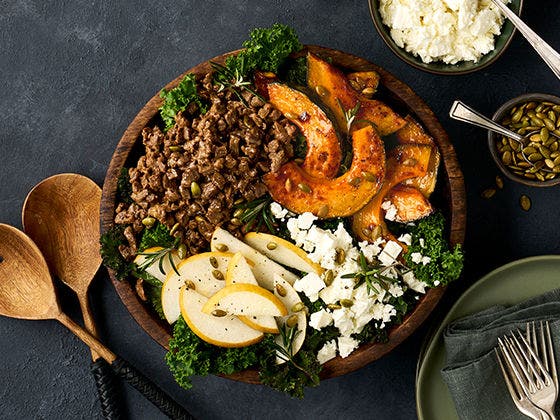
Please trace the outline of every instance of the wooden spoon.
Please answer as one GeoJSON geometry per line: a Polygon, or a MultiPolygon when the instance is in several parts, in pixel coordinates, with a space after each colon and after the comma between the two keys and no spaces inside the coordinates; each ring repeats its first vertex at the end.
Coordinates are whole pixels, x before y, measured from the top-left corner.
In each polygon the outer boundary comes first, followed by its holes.
{"type": "MultiPolygon", "coordinates": [[[[22,212],[22,221],[25,233],[35,242],[45,257],[51,273],[59,278],[77,294],[86,328],[93,336],[99,337],[88,298],[88,289],[102,261],[99,250],[99,210],[101,198],[101,189],[90,179],[81,175],[69,173],[53,176],[42,181],[33,188],[26,198],[22,212]]],[[[103,418],[122,418],[121,400],[112,370],[93,349],[91,370],[97,386],[103,418]]]]}
{"type": "Polygon", "coordinates": [[[64,325],[112,366],[116,373],[131,384],[167,415],[172,418],[192,418],[192,416],[187,412],[162,390],[123,359],[117,356],[89,333],[69,318],[61,309],[58,303],[53,282],[45,259],[36,244],[26,234],[11,226],[0,223],[0,315],[24,319],[56,319],[64,325]]]}

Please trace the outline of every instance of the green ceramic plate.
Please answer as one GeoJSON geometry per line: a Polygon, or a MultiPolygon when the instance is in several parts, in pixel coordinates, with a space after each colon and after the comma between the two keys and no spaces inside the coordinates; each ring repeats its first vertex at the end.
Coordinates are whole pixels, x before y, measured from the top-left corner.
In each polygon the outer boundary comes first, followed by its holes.
{"type": "MultiPolygon", "coordinates": [[[[477,63],[466,61],[452,65],[441,62],[424,63],[420,58],[408,52],[401,48],[395,43],[390,35],[390,29],[382,23],[382,19],[379,12],[379,0],[368,0],[371,16],[374,24],[379,34],[391,50],[400,58],[407,63],[417,68],[431,73],[443,75],[457,75],[470,73],[484,68],[495,62],[507,48],[511,41],[515,33],[515,29],[512,23],[506,19],[503,24],[501,34],[495,38],[495,49],[482,57],[477,63]]],[[[522,7],[523,0],[511,0],[509,6],[516,14],[520,15],[522,7]]]]}
{"type": "Polygon", "coordinates": [[[442,333],[445,327],[451,322],[456,319],[482,310],[494,305],[500,304],[509,306],[560,287],[560,256],[539,256],[516,261],[503,266],[493,271],[478,281],[472,286],[459,298],[429,341],[424,354],[419,363],[416,381],[416,391],[417,413],[420,420],[449,420],[458,419],[454,404],[447,388],[440,375],[440,371],[444,364],[445,354],[442,333]]]}

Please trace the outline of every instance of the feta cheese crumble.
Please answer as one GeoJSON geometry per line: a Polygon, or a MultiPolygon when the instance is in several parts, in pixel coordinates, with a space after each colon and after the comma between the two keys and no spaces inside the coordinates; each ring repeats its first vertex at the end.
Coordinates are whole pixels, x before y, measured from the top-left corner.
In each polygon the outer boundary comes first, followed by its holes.
{"type": "MultiPolygon", "coordinates": [[[[500,34],[503,21],[503,16],[498,8],[489,0],[380,0],[379,10],[383,23],[391,29],[390,33],[392,38],[399,47],[420,57],[423,62],[442,61],[448,64],[454,64],[461,61],[470,61],[477,62],[481,57],[494,49],[494,36],[500,34]]],[[[511,0],[501,0],[506,4],[511,0]]]]}

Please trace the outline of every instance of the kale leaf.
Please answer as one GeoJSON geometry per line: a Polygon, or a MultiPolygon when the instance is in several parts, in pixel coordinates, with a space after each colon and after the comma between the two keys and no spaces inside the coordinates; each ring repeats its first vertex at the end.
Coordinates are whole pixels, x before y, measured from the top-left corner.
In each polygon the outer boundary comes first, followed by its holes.
{"type": "Polygon", "coordinates": [[[127,242],[124,233],[125,225],[115,225],[106,232],[100,237],[100,243],[101,247],[100,251],[104,265],[114,270],[116,278],[120,280],[124,279],[131,274],[134,265],[126,261],[119,251],[119,246],[127,242]]]}
{"type": "Polygon", "coordinates": [[[190,103],[196,103],[201,113],[205,113],[208,108],[207,104],[199,97],[196,84],[196,78],[194,74],[187,74],[179,84],[178,86],[168,91],[163,88],[159,95],[164,99],[164,103],[160,108],[160,114],[165,126],[165,130],[167,130],[175,125],[175,117],[178,112],[186,110],[190,103]]]}
{"type": "Polygon", "coordinates": [[[245,49],[236,55],[228,57],[225,64],[228,70],[233,74],[237,74],[241,76],[247,76],[255,70],[269,71],[277,73],[279,69],[286,59],[292,52],[299,51],[302,47],[294,30],[286,25],[275,23],[269,28],[257,28],[251,31],[249,39],[242,44],[245,49]]]}
{"type": "Polygon", "coordinates": [[[138,249],[139,253],[149,248],[158,246],[159,247],[167,248],[171,248],[175,246],[176,242],[176,238],[170,235],[170,230],[163,224],[158,222],[154,226],[149,229],[144,229],[140,243],[138,249]]]}
{"type": "Polygon", "coordinates": [[[131,186],[128,170],[127,168],[123,167],[120,172],[117,182],[117,202],[121,202],[127,204],[131,204],[133,201],[131,197],[132,191],[132,184],[131,186]]]}
{"type": "Polygon", "coordinates": [[[444,236],[444,231],[445,221],[443,215],[439,212],[431,215],[419,221],[411,228],[412,242],[404,256],[407,266],[414,270],[416,278],[426,283],[430,286],[445,285],[459,277],[463,268],[463,262],[464,258],[461,246],[458,244],[451,250],[444,236]],[[425,265],[421,263],[414,263],[411,256],[415,252],[430,258],[430,262],[425,265]]]}
{"type": "Polygon", "coordinates": [[[178,384],[185,389],[190,389],[192,385],[192,375],[204,376],[210,374],[229,374],[249,368],[258,364],[258,360],[264,358],[263,354],[271,353],[270,346],[273,335],[267,335],[262,342],[251,346],[240,348],[219,348],[205,342],[193,333],[181,316],[174,325],[173,336],[169,343],[170,351],[164,356],[167,363],[178,384]]]}
{"type": "Polygon", "coordinates": [[[283,70],[281,78],[285,80],[290,83],[303,86],[307,85],[307,57],[300,57],[289,61],[284,65],[283,70]]]}

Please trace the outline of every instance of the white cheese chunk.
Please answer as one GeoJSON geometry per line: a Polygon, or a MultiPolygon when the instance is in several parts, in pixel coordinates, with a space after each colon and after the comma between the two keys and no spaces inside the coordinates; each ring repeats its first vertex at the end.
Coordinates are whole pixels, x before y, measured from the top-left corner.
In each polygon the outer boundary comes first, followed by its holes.
{"type": "Polygon", "coordinates": [[[325,343],[322,348],[318,351],[317,358],[320,364],[323,364],[337,356],[336,355],[336,351],[337,349],[336,342],[334,339],[325,343]]]}
{"type": "Polygon", "coordinates": [[[319,293],[325,286],[325,284],[319,275],[315,273],[309,273],[303,277],[295,282],[293,286],[296,291],[305,293],[304,294],[308,297],[311,302],[315,302],[318,299],[319,293]]]}
{"type": "Polygon", "coordinates": [[[359,341],[352,338],[353,337],[346,336],[342,336],[338,338],[338,345],[339,353],[342,358],[344,358],[351,354],[353,350],[355,350],[358,346],[359,345],[359,341]]]}
{"type": "Polygon", "coordinates": [[[324,309],[322,309],[310,315],[309,325],[315,329],[319,330],[329,325],[333,322],[333,318],[331,314],[324,309]]]}

